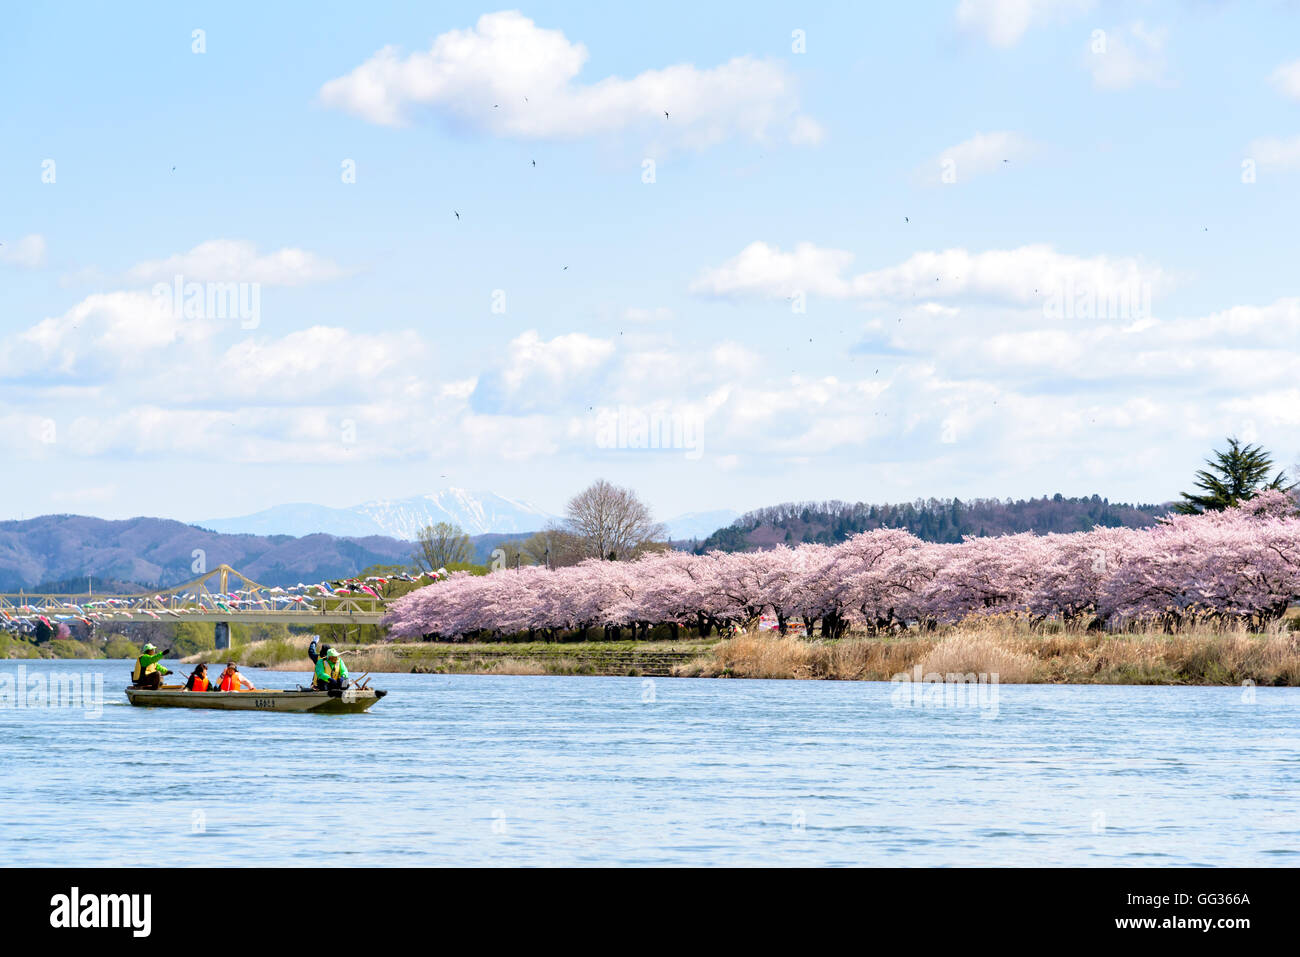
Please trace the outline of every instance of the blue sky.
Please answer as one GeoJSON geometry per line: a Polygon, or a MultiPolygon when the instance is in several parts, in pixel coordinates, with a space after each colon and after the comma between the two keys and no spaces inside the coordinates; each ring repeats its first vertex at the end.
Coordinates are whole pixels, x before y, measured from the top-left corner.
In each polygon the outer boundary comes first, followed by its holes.
{"type": "Polygon", "coordinates": [[[1213,445],[1230,432],[1267,445],[1284,465],[1300,459],[1300,314],[1292,237],[1300,200],[1300,12],[1288,5],[955,0],[931,4],[533,5],[518,9],[452,4],[219,4],[8,10],[0,40],[0,285],[0,417],[12,455],[0,481],[10,518],[55,511],[200,519],[300,500],[338,506],[456,486],[489,489],[551,509],[598,475],[637,488],[660,514],[826,498],[873,501],[1060,493],[1149,501],[1172,498],[1213,445]],[[206,295],[236,283],[257,315],[168,309],[175,277],[206,295]],[[646,449],[637,422],[660,428],[670,449],[646,449]]]}

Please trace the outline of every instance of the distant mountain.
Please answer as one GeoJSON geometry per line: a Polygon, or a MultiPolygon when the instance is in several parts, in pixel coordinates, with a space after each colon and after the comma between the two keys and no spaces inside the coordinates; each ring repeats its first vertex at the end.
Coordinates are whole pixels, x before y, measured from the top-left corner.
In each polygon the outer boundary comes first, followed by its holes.
{"type": "Polygon", "coordinates": [[[100,578],[90,574],[67,579],[37,583],[30,588],[31,593],[80,595],[89,594],[131,594],[147,591],[150,587],[137,582],[131,582],[113,578],[100,578]]]}
{"type": "Polygon", "coordinates": [[[386,534],[413,540],[421,528],[442,521],[457,525],[471,535],[494,533],[513,534],[538,531],[558,518],[526,502],[507,498],[491,492],[450,488],[413,498],[391,501],[380,500],[364,504],[353,510],[371,518],[386,534]]]}
{"type": "Polygon", "coordinates": [[[196,578],[192,565],[201,558],[208,570],[226,562],[263,585],[285,585],[353,575],[373,564],[410,564],[412,543],[380,536],[347,538],[318,534],[303,537],[222,534],[176,521],[152,518],[112,521],[76,515],[50,515],[27,520],[0,522],[0,591],[33,590],[38,583],[73,584],[80,592],[88,575],[99,581],[139,582],[151,588],[167,587],[196,578]]]}
{"type": "Polygon", "coordinates": [[[540,530],[558,518],[526,502],[506,498],[488,491],[449,488],[444,490],[406,499],[373,501],[350,508],[333,508],[309,504],[295,504],[276,506],[250,515],[232,518],[204,520],[196,524],[221,532],[233,533],[305,535],[321,532],[338,536],[362,536],[379,535],[413,541],[421,528],[441,521],[457,525],[473,536],[492,533],[512,535],[540,530]]]}
{"type": "Polygon", "coordinates": [[[834,544],[863,531],[881,528],[904,528],[927,542],[959,542],[965,535],[982,536],[1031,531],[1041,533],[1086,531],[1096,527],[1147,527],[1169,512],[1171,506],[1114,504],[1096,495],[1086,498],[1067,498],[1059,495],[1027,500],[978,499],[964,502],[957,499],[932,499],[894,505],[870,505],[865,503],[823,502],[789,503],[748,512],[726,527],[717,530],[702,541],[696,550],[740,551],[807,542],[834,544]]]}
{"type": "Polygon", "coordinates": [[[380,527],[373,519],[350,510],[302,503],[277,506],[242,517],[204,520],[194,524],[222,533],[238,534],[303,536],[316,533],[322,533],[339,536],[364,536],[382,534],[380,527]]]}
{"type": "Polygon", "coordinates": [[[724,509],[718,510],[685,513],[662,523],[668,528],[670,540],[677,542],[688,542],[693,539],[703,539],[719,529],[731,524],[741,514],[734,510],[724,509]]]}

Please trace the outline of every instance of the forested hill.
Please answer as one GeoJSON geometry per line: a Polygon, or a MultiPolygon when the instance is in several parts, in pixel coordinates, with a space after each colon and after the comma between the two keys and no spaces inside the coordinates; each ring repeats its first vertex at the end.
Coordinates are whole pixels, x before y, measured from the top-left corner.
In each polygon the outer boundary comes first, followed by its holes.
{"type": "Polygon", "coordinates": [[[1027,500],[978,499],[969,501],[932,499],[894,505],[851,504],[837,501],[825,502],[788,503],[751,511],[698,544],[697,552],[712,550],[737,551],[807,542],[835,544],[860,532],[881,528],[905,528],[926,542],[959,542],[965,535],[988,536],[1027,531],[1040,533],[1085,531],[1097,526],[1147,527],[1169,512],[1169,505],[1135,505],[1112,503],[1102,497],[1068,498],[1059,495],[1027,500]]]}

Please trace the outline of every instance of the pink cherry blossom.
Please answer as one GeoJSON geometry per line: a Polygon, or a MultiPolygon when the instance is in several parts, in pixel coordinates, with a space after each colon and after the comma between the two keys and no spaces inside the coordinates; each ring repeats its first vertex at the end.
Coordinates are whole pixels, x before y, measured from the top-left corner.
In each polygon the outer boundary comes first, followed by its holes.
{"type": "Polygon", "coordinates": [[[850,625],[873,631],[956,622],[974,615],[1017,614],[1034,621],[1096,619],[1110,628],[1141,624],[1171,628],[1193,621],[1242,622],[1255,629],[1279,618],[1300,594],[1300,521],[1293,500],[1282,494],[1265,493],[1238,509],[1196,516],[1174,515],[1149,529],[1103,528],[1072,534],[1020,534],[968,539],[958,544],[927,544],[904,530],[886,529],[863,533],[835,546],[808,544],[753,552],[657,553],[629,562],[590,561],[554,570],[533,566],[474,576],[460,571],[393,602],[385,621],[394,637],[493,638],[602,629],[606,636],[646,637],[654,625],[689,626],[704,634],[773,614],[782,630],[795,619],[831,638],[844,634],[850,625]]]}

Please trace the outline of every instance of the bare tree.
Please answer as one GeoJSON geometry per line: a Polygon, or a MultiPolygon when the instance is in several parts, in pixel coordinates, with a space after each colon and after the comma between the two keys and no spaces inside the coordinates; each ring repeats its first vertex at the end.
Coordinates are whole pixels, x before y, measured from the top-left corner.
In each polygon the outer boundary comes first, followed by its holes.
{"type": "Polygon", "coordinates": [[[578,540],[583,556],[620,560],[632,558],[654,544],[665,539],[667,534],[664,526],[654,522],[650,509],[640,501],[632,490],[616,486],[601,478],[570,500],[566,510],[566,530],[578,540]]]}
{"type": "Polygon", "coordinates": [[[576,564],[586,557],[583,551],[582,543],[571,533],[563,529],[552,526],[533,534],[522,543],[522,551],[535,564],[553,568],[563,567],[576,564]]]}
{"type": "Polygon", "coordinates": [[[417,538],[418,549],[412,557],[417,566],[426,571],[435,571],[453,564],[472,562],[473,549],[468,535],[458,526],[443,521],[420,529],[417,538]]]}

